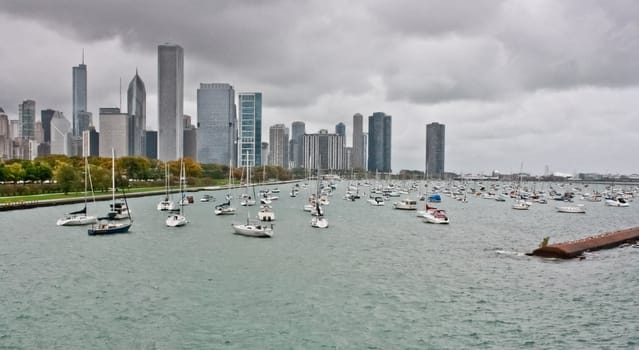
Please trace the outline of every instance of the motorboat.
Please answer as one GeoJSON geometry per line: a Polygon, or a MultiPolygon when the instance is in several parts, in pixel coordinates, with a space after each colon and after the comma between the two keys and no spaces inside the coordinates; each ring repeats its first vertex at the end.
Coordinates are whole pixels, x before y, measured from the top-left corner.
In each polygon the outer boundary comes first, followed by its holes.
{"type": "Polygon", "coordinates": [[[257,214],[258,219],[261,221],[274,221],[275,217],[274,212],[272,206],[268,205],[262,205],[259,210],[257,214]]]}
{"type": "Polygon", "coordinates": [[[618,197],[614,199],[608,199],[604,202],[607,206],[618,207],[627,207],[630,205],[629,204],[625,199],[621,197],[618,197]]]}
{"type": "Polygon", "coordinates": [[[166,226],[173,227],[178,227],[185,226],[188,222],[188,221],[185,216],[179,213],[171,213],[167,218],[165,222],[166,226]]]}
{"type": "Polygon", "coordinates": [[[519,199],[514,202],[513,203],[511,207],[516,210],[527,210],[531,207],[531,203],[523,199],[519,199]]]}
{"type": "Polygon", "coordinates": [[[572,206],[557,206],[556,209],[558,212],[565,213],[586,213],[586,210],[584,205],[582,204],[578,204],[580,205],[572,206]]]}
{"type": "Polygon", "coordinates": [[[384,206],[384,198],[380,196],[376,196],[376,197],[368,199],[369,204],[373,206],[384,206]]]}
{"type": "Polygon", "coordinates": [[[215,201],[215,197],[211,195],[207,194],[204,194],[200,199],[201,202],[206,202],[215,201]]]}
{"type": "Polygon", "coordinates": [[[412,199],[402,199],[401,201],[393,203],[393,207],[396,209],[403,210],[416,210],[417,208],[417,201],[412,199]]]}
{"type": "Polygon", "coordinates": [[[221,204],[217,205],[216,204],[214,211],[215,215],[234,215],[236,211],[236,209],[235,208],[231,206],[230,201],[228,201],[221,204]]]}
{"type": "Polygon", "coordinates": [[[435,209],[433,210],[427,210],[423,217],[424,217],[424,222],[428,223],[439,224],[447,224],[449,223],[449,219],[447,215],[444,210],[440,209],[435,209]]]}

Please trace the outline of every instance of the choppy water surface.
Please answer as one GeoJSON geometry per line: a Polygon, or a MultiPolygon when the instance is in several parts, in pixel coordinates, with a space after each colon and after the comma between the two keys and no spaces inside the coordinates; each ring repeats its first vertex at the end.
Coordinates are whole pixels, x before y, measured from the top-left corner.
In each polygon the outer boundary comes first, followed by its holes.
{"type": "MultiPolygon", "coordinates": [[[[246,208],[240,207],[236,216],[214,217],[213,204],[196,202],[204,192],[195,194],[196,203],[186,208],[191,223],[182,229],[164,227],[165,214],[154,210],[160,196],[131,199],[135,222],[130,234],[89,238],[85,228],[54,226],[58,216],[76,206],[62,206],[0,213],[0,349],[194,349],[213,348],[236,349],[510,349],[639,348],[639,249],[629,247],[597,252],[580,261],[544,260],[523,255],[536,247],[545,235],[555,242],[639,225],[639,202],[628,208],[609,208],[600,203],[587,203],[587,215],[555,213],[554,203],[533,206],[530,211],[515,211],[508,204],[471,197],[466,204],[447,198],[437,206],[447,210],[451,218],[450,226],[424,224],[411,212],[369,206],[364,199],[353,202],[342,200],[344,189],[339,187],[325,211],[331,226],[326,230],[311,229],[309,214],[302,211],[304,191],[296,198],[288,198],[289,186],[281,186],[280,200],[273,203],[277,217],[274,239],[254,239],[233,235],[229,223],[246,218],[246,208]]],[[[108,203],[101,201],[88,209],[106,211],[108,203]]]]}

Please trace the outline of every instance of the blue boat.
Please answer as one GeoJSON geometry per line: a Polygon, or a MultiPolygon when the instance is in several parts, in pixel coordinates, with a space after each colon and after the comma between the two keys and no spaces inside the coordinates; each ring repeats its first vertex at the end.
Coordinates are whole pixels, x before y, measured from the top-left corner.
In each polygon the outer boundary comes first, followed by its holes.
{"type": "Polygon", "coordinates": [[[435,194],[428,196],[428,201],[430,202],[437,203],[441,202],[441,196],[438,194],[435,194]]]}

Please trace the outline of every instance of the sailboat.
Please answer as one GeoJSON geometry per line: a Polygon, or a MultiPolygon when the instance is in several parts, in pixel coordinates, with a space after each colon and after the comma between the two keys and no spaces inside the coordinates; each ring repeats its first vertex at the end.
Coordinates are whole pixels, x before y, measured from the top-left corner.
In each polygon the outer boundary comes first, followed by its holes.
{"type": "Polygon", "coordinates": [[[248,193],[249,191],[249,187],[251,186],[250,171],[250,167],[249,169],[248,164],[247,162],[246,173],[247,173],[246,180],[246,193],[242,195],[242,200],[240,203],[241,206],[252,206],[256,204],[254,187],[253,190],[253,196],[252,196],[248,193]]]}
{"type": "Polygon", "coordinates": [[[157,210],[162,211],[168,211],[175,210],[176,208],[175,202],[170,199],[170,174],[168,166],[168,162],[165,166],[165,196],[163,200],[159,202],[157,206],[157,210]]]}
{"type": "MultiPolygon", "coordinates": [[[[269,238],[273,236],[273,226],[271,223],[270,227],[264,225],[260,222],[255,220],[251,220],[250,215],[250,209],[247,208],[247,218],[245,224],[233,223],[231,225],[234,231],[234,234],[252,237],[269,238]]],[[[251,175],[247,175],[247,183],[249,180],[251,175]]]]}
{"type": "Polygon", "coordinates": [[[517,190],[517,197],[513,203],[511,204],[512,209],[519,210],[527,210],[531,207],[531,203],[525,200],[522,195],[521,191],[522,187],[522,179],[523,165],[523,161],[520,168],[519,179],[519,184],[517,190]]]}
{"type": "MultiPolygon", "coordinates": [[[[127,233],[132,225],[133,221],[128,209],[126,211],[128,218],[128,222],[120,222],[114,221],[113,215],[109,215],[106,217],[100,217],[98,223],[91,226],[88,230],[88,235],[101,235],[110,234],[127,233]]],[[[116,208],[115,193],[115,153],[113,148],[112,151],[112,200],[111,209],[116,208]]],[[[124,205],[127,209],[128,205],[126,201],[126,196],[124,195],[124,205]]]]}
{"type": "MultiPolygon", "coordinates": [[[[184,215],[184,208],[183,210],[184,205],[179,205],[177,212],[172,212],[168,217],[165,222],[166,226],[173,227],[177,227],[184,226],[189,222],[184,215]]],[[[185,169],[183,159],[181,159],[180,176],[180,197],[183,198],[184,196],[185,174],[185,169]]]]}
{"type": "Polygon", "coordinates": [[[232,197],[231,193],[232,173],[232,165],[230,160],[229,162],[229,170],[228,189],[229,191],[226,196],[227,201],[218,205],[216,205],[214,211],[215,215],[235,215],[236,209],[231,206],[231,201],[232,197]]]}
{"type": "Polygon", "coordinates": [[[311,219],[311,227],[318,228],[328,228],[328,220],[324,216],[324,212],[320,204],[320,184],[321,180],[320,171],[320,167],[318,163],[317,185],[316,190],[315,211],[311,213],[314,215],[311,219]]]}
{"type": "Polygon", "coordinates": [[[93,224],[97,223],[97,217],[93,216],[87,215],[87,201],[88,191],[87,193],[88,179],[90,182],[89,168],[88,161],[85,156],[85,177],[84,181],[85,185],[84,201],[84,205],[83,209],[65,214],[62,218],[58,219],[56,224],[59,226],[67,226],[84,225],[93,224]]]}

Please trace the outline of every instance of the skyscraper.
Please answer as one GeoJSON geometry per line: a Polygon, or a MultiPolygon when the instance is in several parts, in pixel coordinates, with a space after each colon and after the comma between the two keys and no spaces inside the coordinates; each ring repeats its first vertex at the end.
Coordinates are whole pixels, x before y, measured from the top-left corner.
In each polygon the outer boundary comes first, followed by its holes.
{"type": "Polygon", "coordinates": [[[392,117],[381,112],[376,112],[369,116],[368,139],[368,146],[369,150],[368,155],[368,171],[391,172],[391,135],[392,117]]]}
{"type": "Polygon", "coordinates": [[[5,114],[4,110],[0,107],[0,160],[6,160],[12,158],[12,144],[10,128],[9,119],[7,114],[5,114]]]}
{"type": "Polygon", "coordinates": [[[127,92],[127,112],[129,120],[129,155],[138,156],[146,156],[146,92],[144,83],[136,71],[135,75],[129,84],[127,92]]]}
{"type": "Polygon", "coordinates": [[[242,167],[253,167],[262,165],[261,153],[261,144],[262,140],[261,136],[262,120],[262,94],[258,92],[238,93],[239,109],[239,150],[240,154],[238,155],[240,160],[239,165],[242,167]]]}
{"type": "Polygon", "coordinates": [[[51,120],[53,116],[56,111],[52,109],[41,110],[41,119],[44,136],[44,142],[46,143],[50,143],[51,139],[51,120]]]}
{"type": "Polygon", "coordinates": [[[70,139],[72,136],[72,125],[65,117],[62,112],[55,111],[50,121],[51,131],[50,154],[65,155],[70,155],[70,146],[71,144],[70,139]]]}
{"type": "Polygon", "coordinates": [[[111,148],[115,149],[115,153],[118,158],[129,154],[129,131],[128,114],[122,113],[119,108],[99,108],[99,115],[100,130],[99,143],[99,151],[100,157],[111,158],[111,148]]]}
{"type": "Polygon", "coordinates": [[[426,125],[426,173],[427,177],[436,178],[442,178],[444,174],[445,148],[445,125],[435,122],[426,125]]]}
{"type": "Polygon", "coordinates": [[[26,100],[19,104],[19,136],[25,139],[32,140],[35,138],[35,114],[36,112],[35,101],[31,100],[26,100]]]}
{"type": "Polygon", "coordinates": [[[188,158],[195,160],[197,159],[197,146],[198,142],[197,137],[197,130],[191,122],[191,117],[188,115],[184,115],[183,120],[184,129],[183,130],[183,157],[188,158]]]}
{"type": "Polygon", "coordinates": [[[336,134],[329,134],[326,129],[322,129],[316,134],[306,134],[303,136],[304,144],[304,167],[309,169],[340,170],[347,169],[345,162],[345,156],[344,137],[336,134]]]}
{"type": "Polygon", "coordinates": [[[213,163],[227,165],[231,162],[232,166],[236,166],[237,162],[237,122],[235,100],[235,92],[233,88],[230,84],[222,83],[201,83],[200,87],[197,91],[197,118],[198,122],[197,135],[198,140],[197,145],[197,162],[209,164],[213,163]]]}
{"type": "MultiPolygon", "coordinates": [[[[78,114],[80,112],[87,112],[87,67],[84,63],[84,53],[83,51],[82,59],[82,63],[72,68],[72,96],[73,100],[72,130],[73,137],[81,137],[84,125],[80,125],[78,114]]],[[[88,128],[87,124],[86,128],[88,128]]]]}
{"type": "Polygon", "coordinates": [[[339,122],[341,123],[336,124],[335,129],[335,133],[343,137],[344,142],[346,142],[346,126],[343,122],[339,122]]]}
{"type": "Polygon", "coordinates": [[[304,166],[304,155],[303,146],[304,144],[303,137],[305,133],[305,123],[301,121],[294,121],[291,126],[291,143],[292,149],[290,153],[289,151],[289,156],[293,162],[293,168],[299,168],[304,166]]]}
{"type": "Polygon", "coordinates": [[[183,118],[183,83],[184,79],[183,56],[183,49],[180,45],[164,44],[158,46],[158,124],[159,128],[158,143],[158,158],[163,161],[171,161],[181,158],[183,154],[183,118]]]}
{"type": "Polygon", "coordinates": [[[275,166],[279,166],[284,168],[288,168],[288,153],[289,129],[283,124],[275,124],[269,128],[269,144],[270,144],[268,165],[275,166]]]}
{"type": "Polygon", "coordinates": [[[364,157],[363,136],[363,117],[360,113],[356,113],[353,117],[353,121],[352,152],[351,158],[352,164],[351,163],[352,168],[359,169],[359,168],[364,169],[365,167],[364,157]]]}

